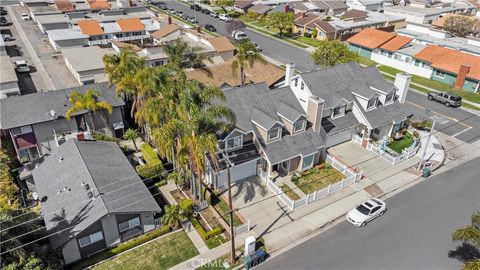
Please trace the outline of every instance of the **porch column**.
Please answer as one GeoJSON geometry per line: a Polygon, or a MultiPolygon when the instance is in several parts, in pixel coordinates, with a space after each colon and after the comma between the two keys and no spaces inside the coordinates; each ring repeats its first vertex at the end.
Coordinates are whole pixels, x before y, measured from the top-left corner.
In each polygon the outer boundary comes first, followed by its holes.
{"type": "Polygon", "coordinates": [[[272,177],[272,166],[267,160],[267,177],[270,178],[272,177]]]}

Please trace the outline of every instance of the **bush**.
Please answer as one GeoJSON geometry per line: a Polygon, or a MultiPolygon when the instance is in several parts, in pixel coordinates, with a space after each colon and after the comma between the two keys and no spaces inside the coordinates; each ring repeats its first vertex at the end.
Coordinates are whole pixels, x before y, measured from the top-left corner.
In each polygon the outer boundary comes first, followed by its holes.
{"type": "Polygon", "coordinates": [[[210,231],[206,232],[202,225],[195,219],[192,219],[191,222],[194,227],[195,227],[202,238],[202,239],[206,241],[207,240],[224,232],[225,230],[223,227],[219,226],[214,228],[210,231]]]}
{"type": "Polygon", "coordinates": [[[206,240],[207,240],[211,238],[224,232],[225,230],[226,229],[220,226],[213,228],[212,230],[206,233],[206,240]]]}
{"type": "Polygon", "coordinates": [[[152,165],[156,164],[161,163],[161,162],[157,154],[153,149],[148,143],[145,143],[140,146],[143,158],[146,162],[148,164],[152,164],[152,165]]]}
{"type": "Polygon", "coordinates": [[[160,181],[155,183],[154,185],[157,187],[159,187],[163,186],[167,184],[167,180],[165,179],[164,179],[160,181]]]}
{"type": "Polygon", "coordinates": [[[181,209],[187,218],[190,218],[192,215],[194,211],[193,202],[191,199],[184,199],[179,202],[179,205],[181,209]]]}
{"type": "Polygon", "coordinates": [[[148,164],[148,163],[145,165],[138,165],[136,168],[137,173],[144,179],[156,177],[160,177],[163,172],[163,165],[161,162],[157,164],[148,164]]]}
{"type": "Polygon", "coordinates": [[[113,137],[99,132],[93,131],[92,130],[92,135],[95,140],[102,141],[109,141],[119,143],[120,141],[120,139],[113,137]]]}
{"type": "Polygon", "coordinates": [[[315,28],[312,32],[312,36],[311,34],[312,38],[316,39],[314,38],[316,38],[318,34],[318,30],[316,29],[315,28]]]}
{"type": "Polygon", "coordinates": [[[169,227],[165,225],[165,226],[145,234],[118,246],[110,250],[111,255],[116,255],[132,248],[149,241],[167,233],[170,232],[170,227],[169,227]]]}
{"type": "Polygon", "coordinates": [[[304,37],[311,38],[312,36],[312,34],[307,32],[305,32],[304,35],[304,37]]]}

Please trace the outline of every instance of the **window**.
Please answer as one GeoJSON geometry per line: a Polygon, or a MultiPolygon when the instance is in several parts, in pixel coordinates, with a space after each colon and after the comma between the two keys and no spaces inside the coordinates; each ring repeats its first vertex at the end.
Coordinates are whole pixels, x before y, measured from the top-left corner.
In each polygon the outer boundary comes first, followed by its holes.
{"type": "Polygon", "coordinates": [[[414,65],[415,66],[420,66],[420,61],[419,60],[415,60],[414,65]]]}
{"type": "Polygon", "coordinates": [[[345,114],[346,107],[345,105],[343,106],[336,107],[333,109],[333,113],[332,118],[344,116],[345,114]]]}
{"type": "Polygon", "coordinates": [[[242,136],[236,136],[238,137],[234,137],[227,140],[226,145],[226,149],[230,149],[240,147],[242,144],[242,136]]]}
{"type": "Polygon", "coordinates": [[[439,70],[435,70],[434,75],[435,77],[442,78],[442,79],[445,78],[446,73],[444,72],[439,70]]]}
{"type": "Polygon", "coordinates": [[[377,98],[373,98],[375,99],[370,99],[368,102],[367,106],[367,110],[375,108],[377,103],[377,98]]]}
{"type": "Polygon", "coordinates": [[[12,129],[13,136],[14,134],[15,136],[29,133],[32,133],[33,131],[31,127],[32,126],[25,126],[21,127],[12,129]]]}
{"type": "Polygon", "coordinates": [[[301,88],[300,86],[301,90],[304,90],[304,82],[302,80],[301,84],[301,88]]]}
{"type": "Polygon", "coordinates": [[[390,103],[394,101],[395,92],[393,91],[388,94],[387,95],[385,101],[385,103],[390,103]]]}
{"type": "Polygon", "coordinates": [[[314,158],[314,154],[311,154],[311,155],[303,157],[302,164],[302,170],[308,169],[312,167],[313,165],[314,158]]]}
{"type": "Polygon", "coordinates": [[[81,238],[78,240],[80,247],[83,247],[99,241],[104,240],[102,231],[99,231],[97,232],[81,238]]]}
{"type": "Polygon", "coordinates": [[[285,170],[286,172],[288,169],[288,161],[285,161],[280,164],[281,168],[285,170]]]}
{"type": "Polygon", "coordinates": [[[140,218],[138,217],[136,217],[134,218],[119,224],[118,223],[119,231],[122,232],[129,229],[134,227],[140,225],[140,218]]]}
{"type": "Polygon", "coordinates": [[[300,120],[296,122],[295,122],[293,127],[293,131],[294,133],[302,131],[304,128],[305,122],[304,120],[300,120]]]}
{"type": "Polygon", "coordinates": [[[406,57],[404,61],[407,63],[410,63],[411,59],[410,57],[406,57]]]}
{"type": "Polygon", "coordinates": [[[294,81],[294,86],[297,87],[298,85],[298,78],[295,78],[294,81]]]}
{"type": "Polygon", "coordinates": [[[278,128],[274,128],[270,130],[269,129],[268,136],[268,141],[270,141],[280,138],[280,135],[281,127],[276,127],[278,128]]]}

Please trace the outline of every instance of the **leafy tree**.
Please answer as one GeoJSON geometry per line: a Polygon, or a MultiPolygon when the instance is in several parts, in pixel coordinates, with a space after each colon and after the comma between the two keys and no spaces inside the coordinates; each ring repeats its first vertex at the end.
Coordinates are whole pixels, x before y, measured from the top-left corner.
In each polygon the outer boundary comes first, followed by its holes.
{"type": "Polygon", "coordinates": [[[173,205],[169,206],[165,206],[165,211],[163,216],[162,217],[162,222],[166,225],[176,228],[178,227],[180,221],[181,221],[186,218],[185,217],[182,213],[180,208],[179,205],[173,205]]]}
{"type": "Polygon", "coordinates": [[[336,40],[326,41],[321,42],[319,46],[314,51],[311,56],[315,64],[316,64],[322,67],[328,67],[357,60],[358,56],[357,54],[348,50],[347,46],[340,42],[336,40]]]}
{"type": "Polygon", "coordinates": [[[18,187],[15,183],[14,179],[10,173],[10,169],[8,165],[11,161],[10,162],[10,158],[4,149],[0,149],[0,162],[1,160],[0,167],[0,196],[3,200],[1,205],[0,203],[0,209],[4,206],[11,205],[16,203],[16,195],[19,191],[18,187]],[[2,205],[4,201],[5,205],[2,205]]]}
{"type": "Polygon", "coordinates": [[[317,38],[318,34],[318,30],[315,28],[312,32],[312,38],[315,39],[317,38]]]}
{"type": "Polygon", "coordinates": [[[245,86],[245,75],[244,70],[248,67],[253,67],[255,63],[259,63],[266,64],[267,62],[263,57],[257,50],[255,44],[248,40],[243,40],[245,41],[240,42],[237,48],[238,54],[237,52],[236,59],[231,63],[232,74],[234,78],[240,70],[240,82],[241,86],[245,86]]]}
{"type": "Polygon", "coordinates": [[[232,7],[234,5],[234,1],[232,0],[215,0],[213,4],[221,8],[226,15],[228,13],[227,9],[228,7],[232,7]]]}
{"type": "Polygon", "coordinates": [[[271,27],[279,29],[279,35],[282,36],[283,30],[287,28],[292,27],[293,23],[294,23],[295,17],[294,13],[290,12],[272,12],[274,13],[269,13],[266,17],[266,22],[269,27],[271,27]]]}
{"type": "Polygon", "coordinates": [[[464,37],[472,33],[473,23],[474,25],[474,20],[466,16],[449,16],[445,21],[443,27],[443,29],[447,31],[453,35],[460,37],[464,37]]]}
{"type": "Polygon", "coordinates": [[[206,72],[210,74],[209,71],[204,62],[205,60],[209,60],[207,54],[202,53],[202,48],[197,46],[191,46],[186,42],[182,40],[178,39],[168,43],[163,47],[168,56],[169,62],[175,66],[181,68],[192,68],[201,69],[206,72]]]}
{"type": "Polygon", "coordinates": [[[476,270],[480,269],[480,253],[480,211],[474,213],[471,218],[471,225],[468,225],[462,228],[457,229],[452,233],[452,238],[454,242],[461,242],[466,243],[470,245],[477,250],[477,256],[466,262],[462,269],[465,270],[476,270]]]}
{"type": "Polygon", "coordinates": [[[103,60],[105,67],[105,73],[108,75],[109,83],[116,86],[116,92],[120,94],[132,95],[136,95],[136,86],[134,80],[133,80],[138,71],[145,68],[145,58],[140,57],[134,52],[129,48],[122,48],[119,54],[104,55],[103,60]]]}
{"type": "Polygon", "coordinates": [[[83,95],[77,91],[72,92],[69,98],[69,103],[70,101],[71,106],[66,112],[66,116],[67,120],[70,120],[71,116],[77,112],[87,110],[90,117],[93,129],[96,130],[95,119],[95,113],[100,110],[106,111],[110,114],[112,113],[113,109],[112,105],[105,101],[99,101],[100,93],[96,90],[87,90],[83,95]]]}
{"type": "Polygon", "coordinates": [[[32,255],[28,256],[24,261],[20,262],[13,262],[7,265],[3,268],[1,269],[10,270],[41,270],[45,269],[40,259],[32,255]]]}
{"type": "Polygon", "coordinates": [[[480,19],[475,19],[473,23],[472,24],[472,35],[476,37],[480,37],[480,19]]]}
{"type": "Polygon", "coordinates": [[[139,137],[139,135],[140,135],[138,131],[133,129],[129,129],[124,133],[123,138],[126,140],[131,140],[134,146],[136,151],[138,151],[138,148],[135,139],[139,137]]]}

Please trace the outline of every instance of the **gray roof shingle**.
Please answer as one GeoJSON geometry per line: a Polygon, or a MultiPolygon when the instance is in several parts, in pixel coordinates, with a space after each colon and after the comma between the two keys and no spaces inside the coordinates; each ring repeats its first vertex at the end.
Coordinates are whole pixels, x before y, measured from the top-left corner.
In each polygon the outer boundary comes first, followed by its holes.
{"type": "Polygon", "coordinates": [[[59,232],[50,237],[51,244],[55,248],[61,246],[104,216],[110,213],[161,212],[160,208],[117,144],[112,142],[96,141],[83,141],[69,140],[49,153],[33,172],[33,177],[40,199],[46,227],[49,233],[59,232]],[[89,198],[88,191],[93,192],[93,198],[89,198]],[[82,183],[89,185],[89,190],[84,187],[82,183]]]}

